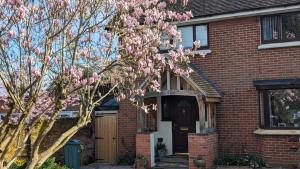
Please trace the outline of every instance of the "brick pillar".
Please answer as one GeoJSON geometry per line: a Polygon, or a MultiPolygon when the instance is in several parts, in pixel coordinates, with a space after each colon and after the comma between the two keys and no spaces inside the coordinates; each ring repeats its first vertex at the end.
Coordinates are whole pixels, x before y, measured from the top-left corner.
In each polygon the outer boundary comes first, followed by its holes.
{"type": "Polygon", "coordinates": [[[215,131],[214,133],[204,134],[206,135],[196,134],[189,134],[188,138],[189,156],[189,169],[198,169],[194,164],[194,160],[199,158],[197,157],[199,157],[205,160],[206,164],[206,165],[205,169],[210,169],[214,168],[214,162],[217,157],[217,134],[215,131]]]}
{"type": "MultiPolygon", "coordinates": [[[[147,167],[150,167],[151,163],[151,148],[150,133],[140,133],[136,135],[136,153],[137,157],[140,156],[142,156],[146,158],[147,162],[147,167]]],[[[135,168],[138,169],[140,168],[135,168]]]]}

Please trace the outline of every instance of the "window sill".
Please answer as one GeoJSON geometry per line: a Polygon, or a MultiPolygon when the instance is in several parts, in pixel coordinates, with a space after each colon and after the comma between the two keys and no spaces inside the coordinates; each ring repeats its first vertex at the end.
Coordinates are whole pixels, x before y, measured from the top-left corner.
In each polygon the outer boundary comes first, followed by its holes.
{"type": "MultiPolygon", "coordinates": [[[[203,49],[199,50],[193,51],[193,54],[202,56],[203,54],[204,56],[211,53],[213,52],[209,49],[203,49]]],[[[168,54],[168,51],[166,50],[164,51],[160,51],[161,54],[168,54]]],[[[184,53],[187,54],[187,52],[184,53]]]]}
{"type": "Polygon", "coordinates": [[[271,130],[265,129],[258,129],[254,131],[254,134],[261,135],[300,135],[300,130],[287,130],[289,129],[285,130],[275,129],[271,130]]]}
{"type": "Polygon", "coordinates": [[[209,49],[205,49],[201,50],[197,50],[193,52],[195,55],[206,55],[211,53],[212,51],[209,49]]]}
{"type": "Polygon", "coordinates": [[[263,44],[258,46],[258,49],[267,49],[278,48],[291,47],[300,46],[300,41],[295,41],[293,42],[287,42],[277,43],[263,44]]]}

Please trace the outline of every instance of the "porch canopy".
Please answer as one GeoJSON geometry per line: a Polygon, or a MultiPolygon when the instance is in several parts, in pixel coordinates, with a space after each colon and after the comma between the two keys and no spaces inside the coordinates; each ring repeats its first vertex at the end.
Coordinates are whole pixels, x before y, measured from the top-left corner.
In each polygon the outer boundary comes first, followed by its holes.
{"type": "Polygon", "coordinates": [[[222,93],[218,88],[202,71],[197,65],[190,64],[190,68],[194,71],[187,77],[183,77],[177,76],[169,71],[165,71],[159,80],[161,92],[152,92],[148,89],[141,101],[146,106],[150,106],[147,113],[140,109],[138,116],[138,133],[153,131],[164,132],[159,130],[165,130],[164,126],[167,122],[174,130],[174,125],[176,125],[176,121],[175,117],[179,118],[179,112],[195,112],[195,115],[189,117],[195,120],[195,130],[191,133],[206,133],[216,128],[216,104],[221,101],[222,93]],[[166,113],[168,114],[168,110],[170,115],[170,119],[165,119],[166,113]],[[152,105],[156,105],[156,108],[152,108],[152,105]],[[181,106],[179,105],[186,105],[185,108],[181,106]]]}

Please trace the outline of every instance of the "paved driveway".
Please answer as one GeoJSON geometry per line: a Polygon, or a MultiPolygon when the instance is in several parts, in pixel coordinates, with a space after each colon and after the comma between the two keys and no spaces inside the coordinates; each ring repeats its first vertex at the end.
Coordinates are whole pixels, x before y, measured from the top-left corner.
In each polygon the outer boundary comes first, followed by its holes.
{"type": "Polygon", "coordinates": [[[82,166],[81,169],[133,169],[133,167],[129,166],[120,166],[107,164],[99,163],[93,163],[86,166],[82,166]]]}

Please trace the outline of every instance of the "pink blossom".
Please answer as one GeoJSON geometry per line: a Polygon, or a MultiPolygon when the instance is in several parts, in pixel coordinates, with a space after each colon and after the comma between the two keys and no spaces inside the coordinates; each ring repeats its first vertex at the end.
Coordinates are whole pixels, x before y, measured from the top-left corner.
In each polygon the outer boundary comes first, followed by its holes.
{"type": "Polygon", "coordinates": [[[59,25],[60,27],[60,20],[56,19],[53,19],[53,22],[54,26],[58,27],[59,25]]]}
{"type": "Polygon", "coordinates": [[[83,59],[86,55],[85,51],[81,51],[80,55],[83,59]]]}
{"type": "Polygon", "coordinates": [[[50,62],[51,58],[48,54],[45,59],[45,62],[48,63],[50,62]]]}
{"type": "Polygon", "coordinates": [[[194,42],[194,45],[196,49],[200,48],[201,44],[200,46],[200,41],[198,40],[194,42]]]}
{"type": "Polygon", "coordinates": [[[35,67],[32,71],[33,78],[34,77],[36,78],[40,76],[40,73],[35,67]]]}
{"type": "Polygon", "coordinates": [[[192,11],[188,11],[187,13],[186,11],[187,16],[191,18],[193,17],[192,11]]]}
{"type": "Polygon", "coordinates": [[[177,3],[177,0],[169,0],[169,3],[173,4],[177,3]]]}
{"type": "Polygon", "coordinates": [[[17,4],[17,0],[8,0],[8,2],[7,0],[8,4],[12,5],[16,5],[17,4]]]}
{"type": "Polygon", "coordinates": [[[15,31],[13,30],[9,30],[8,34],[9,38],[14,38],[15,36],[15,31]]]}
{"type": "Polygon", "coordinates": [[[21,19],[21,20],[25,18],[25,13],[26,9],[25,6],[21,5],[19,8],[18,15],[19,15],[19,19],[21,19]]]}
{"type": "Polygon", "coordinates": [[[86,85],[87,84],[87,80],[85,79],[84,78],[81,82],[81,85],[86,85]]]}
{"type": "Polygon", "coordinates": [[[138,7],[134,9],[134,14],[136,17],[140,17],[143,13],[144,12],[142,8],[140,7],[138,7]]]}
{"type": "Polygon", "coordinates": [[[54,57],[54,63],[57,64],[58,64],[58,58],[56,57],[54,57]]]}
{"type": "Polygon", "coordinates": [[[175,36],[177,33],[177,27],[173,25],[170,25],[168,31],[171,36],[175,36]]]}
{"type": "Polygon", "coordinates": [[[111,36],[111,34],[109,33],[105,33],[105,35],[104,35],[107,40],[110,40],[111,36]]]}
{"type": "Polygon", "coordinates": [[[93,34],[94,33],[97,31],[97,27],[95,25],[92,30],[93,34]]]}
{"type": "Polygon", "coordinates": [[[28,62],[30,65],[33,64],[34,61],[32,57],[30,55],[28,58],[28,62]]]}
{"type": "Polygon", "coordinates": [[[98,75],[95,71],[92,76],[96,82],[97,78],[98,80],[98,75]]]}
{"type": "Polygon", "coordinates": [[[90,77],[88,81],[90,83],[88,84],[93,84],[95,81],[96,80],[92,77],[90,77]]]}
{"type": "Polygon", "coordinates": [[[166,2],[160,2],[158,6],[159,6],[160,9],[165,9],[167,5],[166,2]]]}
{"type": "Polygon", "coordinates": [[[37,49],[34,49],[34,53],[37,55],[41,55],[42,53],[42,52],[39,48],[35,48],[37,49]]]}
{"type": "Polygon", "coordinates": [[[182,0],[182,6],[184,7],[188,5],[188,0],[182,0]]]}

